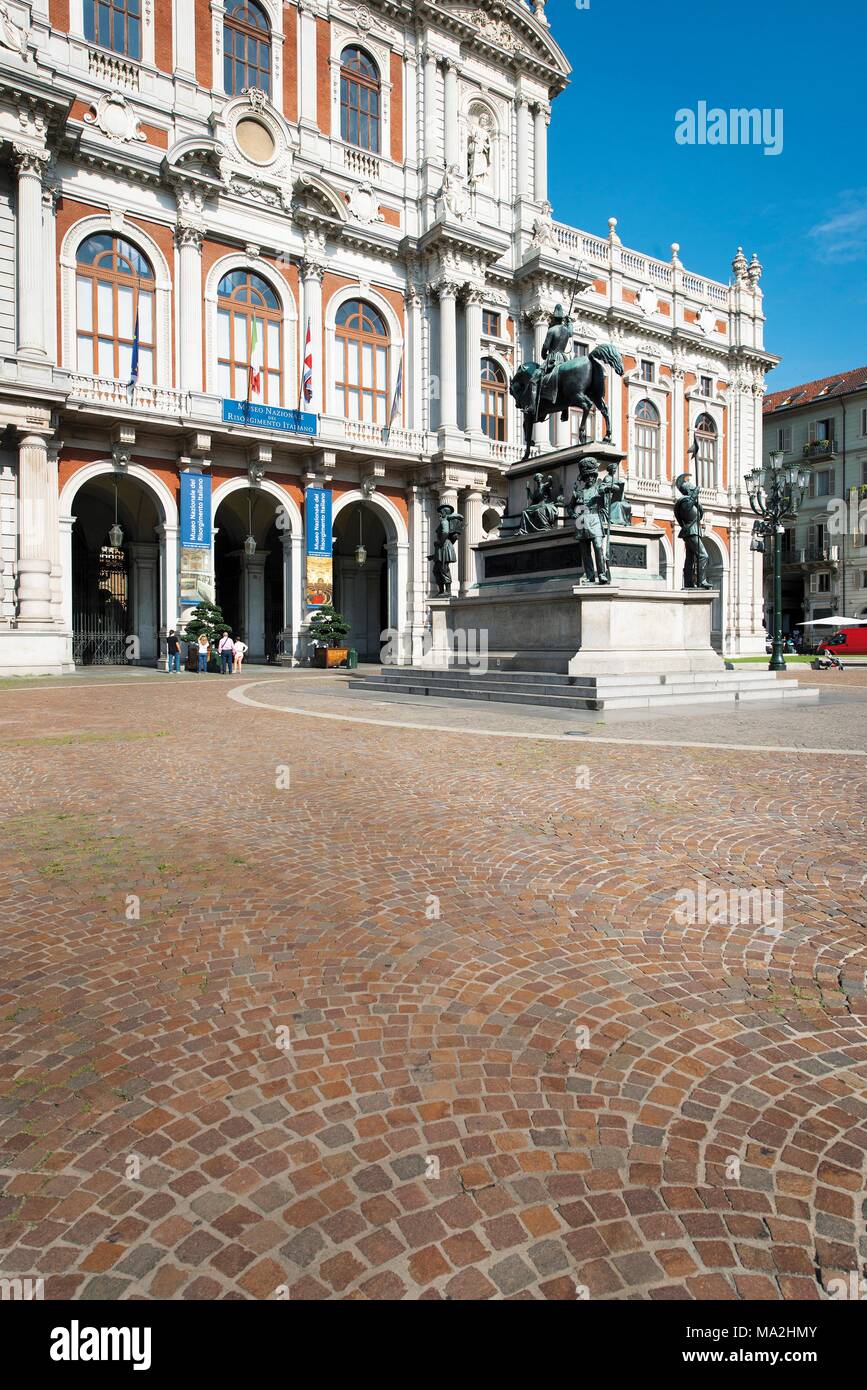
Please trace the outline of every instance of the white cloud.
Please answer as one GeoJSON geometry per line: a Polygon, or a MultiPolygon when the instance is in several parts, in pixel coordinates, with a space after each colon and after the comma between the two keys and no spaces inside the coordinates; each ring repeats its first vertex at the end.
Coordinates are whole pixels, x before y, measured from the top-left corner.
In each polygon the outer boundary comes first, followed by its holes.
{"type": "Polygon", "coordinates": [[[831,216],[810,228],[809,235],[818,243],[817,250],[820,258],[827,261],[848,262],[867,256],[867,191],[843,195],[841,208],[831,216]]]}

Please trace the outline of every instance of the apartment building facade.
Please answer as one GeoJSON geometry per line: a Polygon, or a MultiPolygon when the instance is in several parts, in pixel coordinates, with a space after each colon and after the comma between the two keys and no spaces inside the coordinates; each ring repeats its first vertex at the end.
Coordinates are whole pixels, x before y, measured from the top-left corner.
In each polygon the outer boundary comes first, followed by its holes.
{"type": "MultiPolygon", "coordinates": [[[[772,451],[782,451],[787,461],[805,461],[810,473],[808,491],[795,522],[787,523],[783,538],[783,631],[791,631],[798,623],[828,616],[867,617],[867,367],[861,367],[769,394],[764,403],[764,458],[772,451]]],[[[769,554],[766,558],[766,614],[772,613],[772,577],[769,554]]]]}

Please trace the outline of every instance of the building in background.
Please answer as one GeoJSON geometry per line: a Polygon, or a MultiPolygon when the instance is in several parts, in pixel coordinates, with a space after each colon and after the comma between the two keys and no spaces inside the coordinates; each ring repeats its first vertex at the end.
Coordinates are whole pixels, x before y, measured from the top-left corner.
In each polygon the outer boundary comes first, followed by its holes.
{"type": "MultiPolygon", "coordinates": [[[[772,451],[781,451],[788,461],[807,461],[810,471],[809,491],[795,522],[786,528],[783,538],[783,632],[789,632],[800,622],[831,616],[867,616],[867,366],[769,394],[764,401],[764,458],[772,451]]],[[[768,624],[770,628],[773,602],[772,556],[765,556],[768,624]]]]}
{"type": "MultiPolygon", "coordinates": [[[[52,672],[76,663],[159,659],[166,636],[198,594],[213,593],[253,657],[305,657],[307,515],[331,516],[333,600],[351,622],[350,644],[374,659],[385,627],[402,662],[410,662],[424,635],[435,508],[449,502],[466,518],[457,582],[474,586],[471,549],[503,510],[502,471],[521,453],[520,422],[506,387],[517,364],[538,354],[553,304],[576,295],[576,344],[615,343],[627,370],[607,383],[616,443],[626,451],[634,520],[661,528],[670,585],[679,584],[684,552],[673,525],[673,483],[695,434],[712,578],[719,586],[714,640],[732,654],[763,651],[761,559],[750,551],[751,518],[743,477],[760,460],[763,377],[775,360],[764,350],[761,265],[738,250],[728,284],[687,272],[677,250],[664,262],[623,246],[613,217],[601,237],[558,222],[548,201],[547,152],[552,106],[570,74],[539,3],[482,0],[476,5],[381,0],[6,0],[0,32],[0,670],[52,672]],[[327,510],[304,505],[311,488],[327,494],[327,510]]],[[[540,450],[570,443],[573,420],[538,428],[540,450]]]]}

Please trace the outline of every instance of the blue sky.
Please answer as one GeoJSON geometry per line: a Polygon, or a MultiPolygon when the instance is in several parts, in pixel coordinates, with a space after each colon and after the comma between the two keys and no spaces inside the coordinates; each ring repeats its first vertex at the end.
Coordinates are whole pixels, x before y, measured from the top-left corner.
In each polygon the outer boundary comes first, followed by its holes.
{"type": "Polygon", "coordinates": [[[766,0],[753,6],[704,0],[685,8],[630,0],[590,0],[589,9],[577,9],[574,0],[549,0],[547,12],[553,36],[573,66],[571,85],[554,103],[549,139],[549,182],[555,218],[605,236],[608,216],[616,216],[623,244],[667,260],[673,240],[680,243],[683,265],[696,273],[727,282],[737,245],[762,261],[767,349],[784,359],[767,378],[770,391],[867,363],[867,76],[867,11],[862,0],[766,0]],[[676,110],[696,107],[703,100],[712,107],[783,108],[783,148],[775,157],[752,145],[679,145],[674,139],[676,110]]]}

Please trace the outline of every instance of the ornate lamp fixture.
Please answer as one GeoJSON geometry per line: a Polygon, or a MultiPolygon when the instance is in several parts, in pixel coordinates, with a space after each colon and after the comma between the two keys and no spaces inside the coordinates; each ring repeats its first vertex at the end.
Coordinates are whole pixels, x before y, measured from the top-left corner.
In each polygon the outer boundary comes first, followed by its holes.
{"type": "Polygon", "coordinates": [[[355,550],[355,556],[356,562],[360,568],[365,564],[367,557],[367,551],[363,542],[363,508],[359,504],[359,543],[355,550]]]}
{"type": "Polygon", "coordinates": [[[114,549],[120,549],[122,545],[124,536],[123,530],[118,521],[118,483],[117,476],[115,473],[114,480],[114,524],[108,529],[109,543],[114,549]]]}
{"type": "Polygon", "coordinates": [[[252,521],[252,498],[248,489],[248,534],[244,541],[244,549],[245,553],[248,557],[252,557],[256,553],[257,544],[253,534],[252,521]]]}
{"type": "Polygon", "coordinates": [[[803,501],[809,479],[809,471],[795,464],[784,466],[784,452],[774,451],[769,454],[769,464],[764,470],[758,466],[744,477],[751,507],[757,518],[754,524],[750,550],[761,552],[765,551],[767,539],[773,537],[774,605],[774,631],[769,669],[773,671],[786,670],[783,655],[782,620],[782,538],[785,531],[783,520],[794,520],[803,501]]]}

